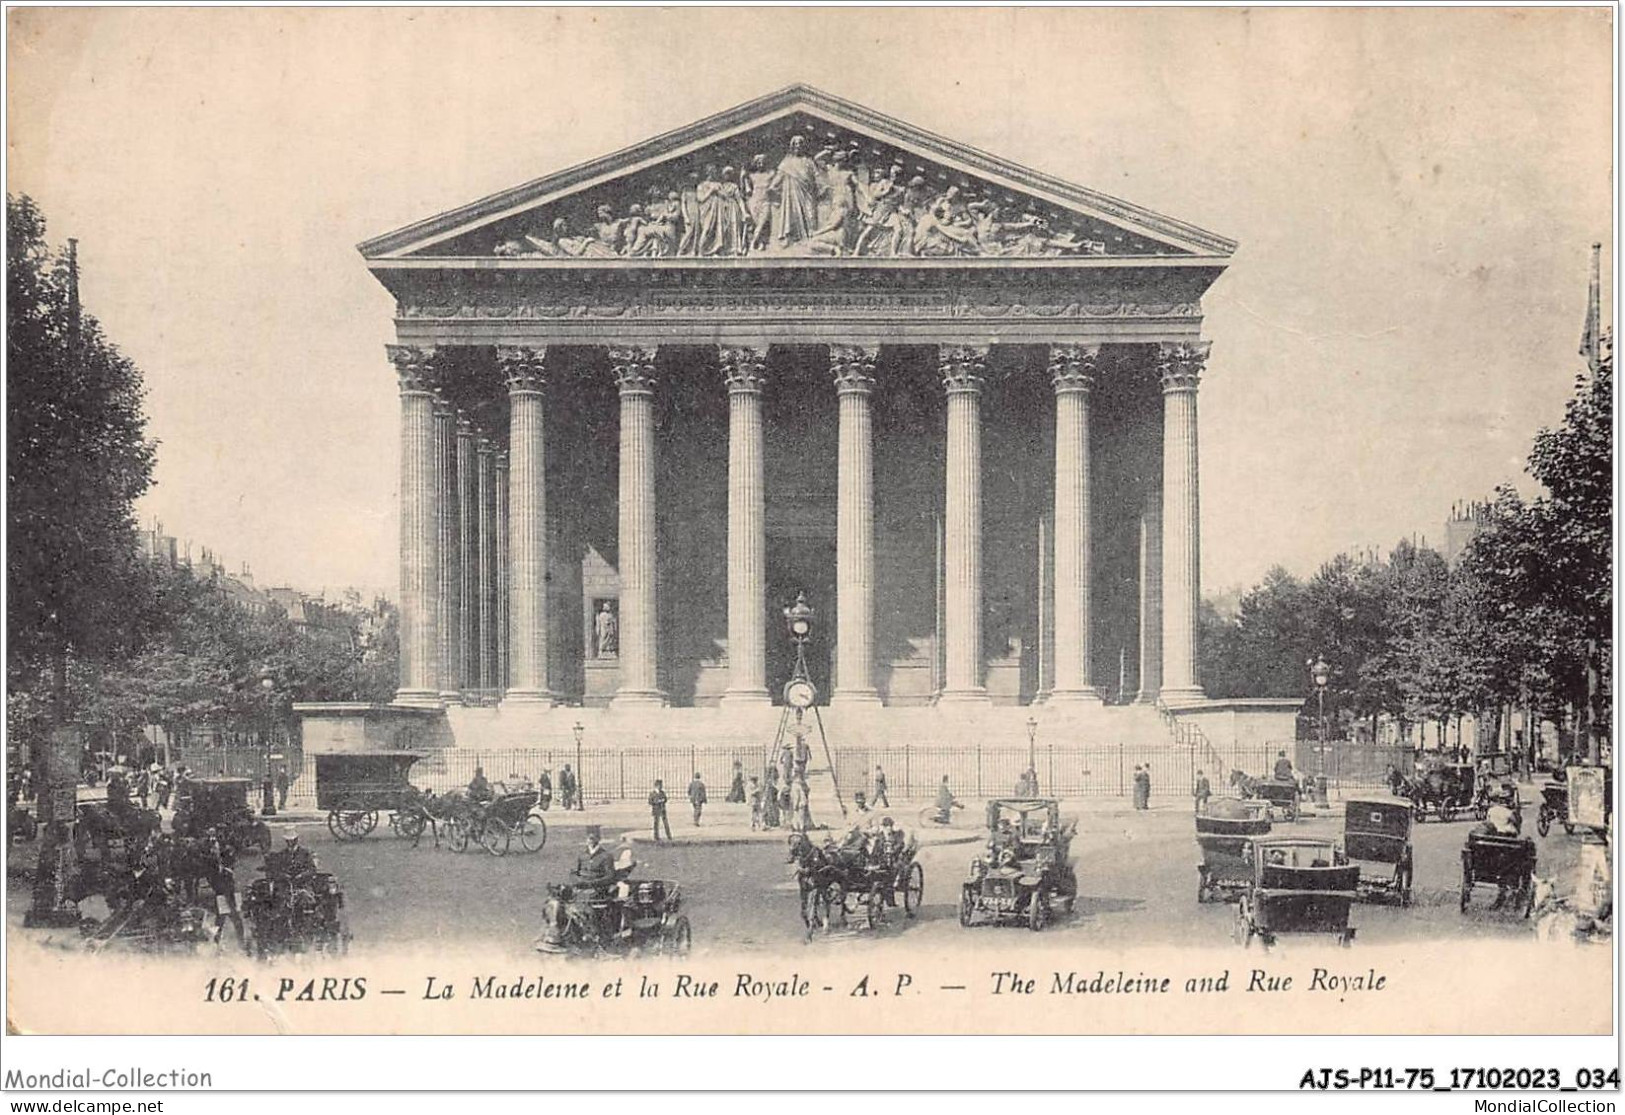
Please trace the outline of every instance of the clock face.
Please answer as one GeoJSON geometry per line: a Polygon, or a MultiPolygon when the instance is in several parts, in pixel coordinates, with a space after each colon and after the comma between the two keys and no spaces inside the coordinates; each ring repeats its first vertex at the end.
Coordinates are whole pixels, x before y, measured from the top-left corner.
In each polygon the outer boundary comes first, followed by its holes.
{"type": "Polygon", "coordinates": [[[784,697],[787,704],[794,708],[804,709],[812,705],[816,697],[816,688],[809,681],[798,679],[790,682],[785,686],[784,697]]]}

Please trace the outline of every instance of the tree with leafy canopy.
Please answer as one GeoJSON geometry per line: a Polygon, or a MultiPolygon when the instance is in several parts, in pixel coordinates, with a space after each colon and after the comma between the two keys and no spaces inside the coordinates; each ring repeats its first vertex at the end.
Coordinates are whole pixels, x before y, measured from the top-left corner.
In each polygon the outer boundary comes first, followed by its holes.
{"type": "Polygon", "coordinates": [[[104,337],[95,318],[82,312],[67,261],[49,250],[44,217],[30,197],[7,195],[7,371],[8,692],[42,696],[56,723],[68,719],[70,661],[106,661],[137,646],[151,620],[151,582],[135,548],[133,503],[150,486],[156,445],[145,436],[141,372],[104,337]]]}

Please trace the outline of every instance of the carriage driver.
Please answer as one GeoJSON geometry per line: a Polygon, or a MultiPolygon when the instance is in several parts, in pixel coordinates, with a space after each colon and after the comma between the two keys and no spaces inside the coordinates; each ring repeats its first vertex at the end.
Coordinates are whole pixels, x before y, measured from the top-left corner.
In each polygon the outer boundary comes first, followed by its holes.
{"type": "Polygon", "coordinates": [[[881,862],[889,867],[894,867],[904,851],[906,844],[906,837],[903,831],[895,825],[893,818],[889,815],[882,818],[880,830],[876,837],[875,844],[876,853],[881,862]]]}
{"type": "Polygon", "coordinates": [[[280,852],[274,853],[277,863],[273,866],[275,873],[294,877],[318,871],[318,863],[313,853],[301,846],[298,829],[290,825],[284,829],[284,847],[280,852]]]}

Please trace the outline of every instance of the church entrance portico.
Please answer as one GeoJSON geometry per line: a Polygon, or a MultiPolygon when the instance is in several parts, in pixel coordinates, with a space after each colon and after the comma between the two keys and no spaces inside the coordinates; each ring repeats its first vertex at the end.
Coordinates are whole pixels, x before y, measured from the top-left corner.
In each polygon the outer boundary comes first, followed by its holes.
{"type": "Polygon", "coordinates": [[[1194,654],[1199,575],[1198,387],[1206,362],[1200,297],[1226,266],[1233,244],[1194,228],[993,159],[800,86],[624,152],[364,243],[369,268],[396,298],[394,362],[402,400],[402,705],[468,707],[467,724],[493,720],[479,705],[543,724],[555,704],[671,717],[687,706],[753,723],[776,700],[791,664],[780,612],[803,591],[819,616],[811,666],[832,711],[856,715],[948,705],[974,720],[982,709],[1035,705],[1082,714],[1108,703],[1201,701],[1194,654]]]}

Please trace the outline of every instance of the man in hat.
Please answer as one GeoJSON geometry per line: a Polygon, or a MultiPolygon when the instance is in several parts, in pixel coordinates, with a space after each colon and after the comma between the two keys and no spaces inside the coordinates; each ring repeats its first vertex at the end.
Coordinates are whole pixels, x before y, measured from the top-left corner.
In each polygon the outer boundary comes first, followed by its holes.
{"type": "Polygon", "coordinates": [[[880,831],[876,841],[877,850],[882,862],[889,868],[895,868],[906,845],[906,838],[902,830],[896,826],[892,817],[888,815],[882,818],[880,831]]]}
{"type": "Polygon", "coordinates": [[[289,824],[284,830],[284,848],[267,857],[266,871],[267,875],[279,875],[293,878],[318,871],[318,862],[314,854],[302,846],[297,828],[289,824]]]}
{"type": "Polygon", "coordinates": [[[875,808],[890,808],[887,792],[887,779],[883,768],[877,763],[874,774],[874,791],[872,800],[875,808]]]}
{"type": "Polygon", "coordinates": [[[489,781],[483,770],[483,766],[477,765],[473,776],[467,788],[468,796],[471,801],[478,803],[490,801],[494,795],[489,781]]]}
{"type": "Polygon", "coordinates": [[[656,778],[653,788],[648,797],[648,803],[651,810],[651,818],[654,841],[658,844],[661,838],[660,833],[663,825],[665,829],[667,841],[673,839],[670,828],[667,812],[668,796],[664,790],[662,780],[656,778]]]}
{"type": "Polygon", "coordinates": [[[1284,750],[1280,750],[1273,769],[1273,777],[1275,781],[1286,782],[1293,782],[1293,769],[1291,761],[1287,758],[1284,750]]]}
{"type": "Polygon", "coordinates": [[[692,807],[695,827],[700,825],[703,808],[707,802],[707,791],[700,772],[696,771],[687,789],[687,795],[692,807]]]}
{"type": "Polygon", "coordinates": [[[603,921],[608,897],[616,881],[616,867],[614,857],[602,844],[600,826],[590,824],[587,828],[585,847],[571,873],[572,878],[580,889],[582,905],[588,912],[583,924],[595,941],[605,933],[603,921]]]}
{"type": "Polygon", "coordinates": [[[1203,770],[1199,769],[1196,773],[1193,789],[1193,795],[1195,802],[1195,814],[1200,815],[1205,814],[1207,802],[1211,796],[1211,785],[1203,770]]]}

